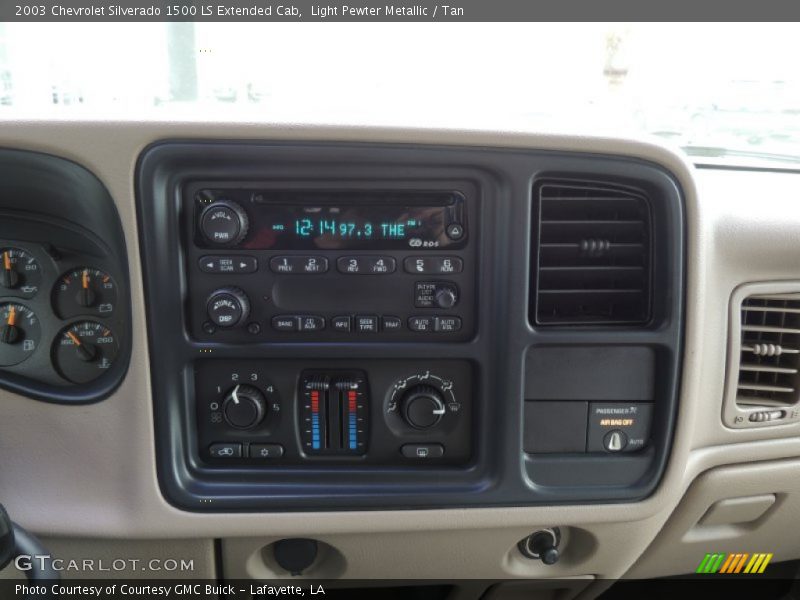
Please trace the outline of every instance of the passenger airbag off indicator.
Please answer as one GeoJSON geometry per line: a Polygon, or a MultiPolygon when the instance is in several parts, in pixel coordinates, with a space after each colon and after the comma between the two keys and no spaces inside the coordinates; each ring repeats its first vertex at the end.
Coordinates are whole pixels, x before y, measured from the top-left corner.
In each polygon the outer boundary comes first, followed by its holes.
{"type": "Polygon", "coordinates": [[[639,451],[647,445],[649,439],[652,417],[653,403],[632,402],[630,403],[590,403],[588,430],[588,452],[622,453],[639,451]]]}

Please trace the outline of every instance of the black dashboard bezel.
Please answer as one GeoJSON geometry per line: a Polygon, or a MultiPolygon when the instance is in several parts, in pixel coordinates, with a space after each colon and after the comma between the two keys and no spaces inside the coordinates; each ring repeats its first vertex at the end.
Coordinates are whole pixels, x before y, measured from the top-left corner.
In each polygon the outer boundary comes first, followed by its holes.
{"type": "MultiPolygon", "coordinates": [[[[0,238],[37,254],[40,262],[50,273],[50,281],[38,292],[35,303],[50,331],[46,355],[40,350],[36,362],[29,358],[30,368],[16,370],[12,368],[0,370],[0,387],[36,400],[57,404],[88,404],[101,401],[113,394],[127,374],[132,352],[132,322],[127,248],[121,221],[114,201],[104,184],[86,168],[70,160],[40,152],[0,148],[0,238]],[[98,268],[111,275],[116,284],[118,299],[113,315],[101,321],[112,328],[119,341],[117,356],[110,368],[97,378],[85,383],[73,384],[57,374],[51,363],[53,333],[83,320],[96,320],[89,314],[63,319],[53,311],[51,295],[56,280],[67,271],[78,266],[98,268]]],[[[1,292],[2,301],[18,300],[24,304],[31,301],[15,298],[14,294],[1,292]]]]}
{"type": "Polygon", "coordinates": [[[165,498],[177,507],[195,511],[287,511],[420,508],[635,501],[649,496],[657,486],[666,466],[676,419],[682,352],[685,252],[684,198],[676,179],[661,166],[635,158],[534,150],[357,143],[322,143],[171,140],[154,143],[143,151],[137,165],[136,186],[155,417],[158,478],[165,498]],[[380,342],[223,344],[192,341],[185,333],[186,284],[180,234],[180,185],[193,178],[241,180],[275,177],[370,181],[380,188],[386,179],[470,179],[478,188],[479,218],[471,224],[479,242],[476,334],[468,342],[380,342]],[[445,356],[470,362],[474,367],[473,459],[467,466],[418,466],[363,470],[357,466],[337,465],[325,468],[209,470],[197,461],[191,397],[193,360],[203,358],[271,358],[357,360],[367,358],[432,360],[445,356]],[[644,188],[662,205],[664,220],[656,226],[664,277],[658,292],[665,298],[657,315],[647,326],[532,327],[528,319],[532,199],[535,180],[565,177],[628,182],[644,188]],[[522,450],[521,422],[525,393],[525,357],[531,347],[578,345],[644,345],[657,351],[660,394],[652,445],[643,452],[627,455],[526,455],[522,450]]]}

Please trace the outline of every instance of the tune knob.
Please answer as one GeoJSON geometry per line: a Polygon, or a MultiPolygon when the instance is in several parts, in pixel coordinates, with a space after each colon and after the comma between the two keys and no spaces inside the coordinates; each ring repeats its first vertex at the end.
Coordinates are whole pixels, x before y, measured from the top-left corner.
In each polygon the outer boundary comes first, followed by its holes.
{"type": "Polygon", "coordinates": [[[209,319],[218,326],[227,328],[235,326],[246,320],[249,313],[250,306],[247,296],[241,289],[233,287],[219,289],[212,293],[207,302],[207,311],[209,319]]]}
{"type": "Polygon", "coordinates": [[[228,200],[218,200],[208,206],[202,211],[199,221],[199,228],[205,238],[214,245],[223,246],[234,246],[240,243],[246,236],[249,224],[249,220],[246,212],[238,203],[228,200]]]}
{"type": "Polygon", "coordinates": [[[267,407],[264,395],[255,387],[243,385],[236,385],[223,400],[222,409],[225,420],[230,426],[239,429],[249,429],[255,427],[265,418],[267,407]]]}
{"type": "Polygon", "coordinates": [[[440,392],[432,386],[420,385],[412,388],[404,395],[402,406],[402,413],[405,420],[411,427],[422,430],[431,428],[438,424],[445,412],[445,406],[440,392]]]}

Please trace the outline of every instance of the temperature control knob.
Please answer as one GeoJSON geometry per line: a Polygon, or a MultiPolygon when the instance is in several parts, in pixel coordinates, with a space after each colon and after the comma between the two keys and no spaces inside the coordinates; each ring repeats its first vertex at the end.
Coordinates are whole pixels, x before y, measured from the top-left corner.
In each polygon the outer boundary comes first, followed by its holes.
{"type": "Polygon", "coordinates": [[[402,403],[402,414],[405,421],[413,428],[422,430],[431,428],[438,424],[445,412],[445,404],[439,391],[432,386],[420,385],[411,388],[404,396],[402,403]]]}
{"type": "Polygon", "coordinates": [[[207,311],[209,319],[217,326],[227,328],[236,326],[246,320],[249,314],[250,305],[247,296],[241,289],[232,287],[218,289],[212,293],[207,302],[207,311]]]}
{"type": "Polygon", "coordinates": [[[235,202],[227,200],[218,200],[208,206],[202,211],[199,221],[199,228],[205,238],[214,245],[223,246],[234,246],[240,243],[246,236],[248,230],[249,222],[247,214],[243,208],[235,202]]]}
{"type": "Polygon", "coordinates": [[[255,387],[243,385],[236,385],[223,400],[222,409],[225,420],[230,426],[239,429],[249,429],[255,427],[265,418],[267,407],[264,395],[255,387]]]}

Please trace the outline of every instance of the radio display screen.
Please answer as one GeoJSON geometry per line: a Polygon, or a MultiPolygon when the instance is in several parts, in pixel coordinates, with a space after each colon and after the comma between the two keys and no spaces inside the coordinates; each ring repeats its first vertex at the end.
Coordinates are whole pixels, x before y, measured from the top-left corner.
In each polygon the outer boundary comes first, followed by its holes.
{"type": "MultiPolygon", "coordinates": [[[[234,190],[204,192],[206,197],[215,200],[226,199],[235,201],[245,208],[249,222],[247,235],[239,247],[245,249],[305,250],[309,249],[352,250],[395,249],[437,249],[461,246],[466,238],[464,199],[458,192],[349,192],[283,191],[253,192],[234,190]]],[[[201,210],[204,201],[199,200],[201,210]]]]}

